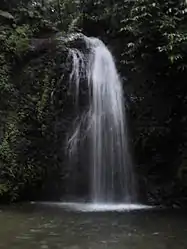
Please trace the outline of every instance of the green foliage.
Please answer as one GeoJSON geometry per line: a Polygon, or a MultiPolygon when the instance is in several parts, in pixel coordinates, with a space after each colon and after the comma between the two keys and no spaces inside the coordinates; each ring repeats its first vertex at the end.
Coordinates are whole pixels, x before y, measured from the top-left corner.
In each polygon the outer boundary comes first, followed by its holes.
{"type": "MultiPolygon", "coordinates": [[[[45,180],[48,177],[59,167],[59,158],[54,151],[59,150],[53,144],[57,141],[54,121],[58,118],[53,108],[52,92],[55,92],[55,88],[57,77],[61,77],[55,68],[59,62],[53,60],[49,54],[45,56],[39,50],[38,58],[32,64],[32,53],[30,52],[33,36],[46,37],[55,32],[60,28],[63,33],[76,28],[76,24],[79,18],[77,10],[78,6],[74,1],[55,1],[27,2],[17,1],[17,3],[3,1],[3,7],[8,10],[12,4],[11,12],[13,16],[5,11],[1,11],[0,14],[5,19],[0,19],[2,23],[0,30],[0,93],[1,97],[0,114],[0,199],[14,201],[23,198],[29,198],[27,191],[30,193],[37,192],[37,186],[42,187],[45,180]],[[22,61],[29,64],[23,66],[22,61]],[[25,61],[24,57],[30,59],[25,61]]],[[[53,49],[53,56],[55,55],[59,58],[53,49]]],[[[63,58],[61,51],[59,56],[63,58]]],[[[57,174],[61,175],[59,169],[57,174]]]]}
{"type": "Polygon", "coordinates": [[[14,19],[14,17],[8,12],[0,10],[0,16],[8,19],[14,19]]]}
{"type": "Polygon", "coordinates": [[[28,51],[29,45],[29,39],[30,29],[29,25],[25,25],[17,27],[10,33],[9,33],[5,44],[6,48],[5,48],[7,52],[14,54],[18,56],[22,56],[28,51]]]}
{"type": "Polygon", "coordinates": [[[187,67],[184,63],[185,55],[185,51],[187,44],[187,35],[185,27],[186,21],[186,6],[183,1],[179,1],[176,4],[176,1],[158,2],[153,1],[149,0],[143,0],[139,1],[134,1],[131,10],[127,16],[124,20],[122,20],[123,27],[121,28],[121,32],[125,32],[129,37],[129,40],[123,56],[127,56],[127,63],[145,65],[144,61],[146,60],[153,59],[151,55],[162,54],[159,56],[163,58],[167,55],[168,61],[164,62],[169,66],[172,64],[179,64],[177,69],[184,69],[187,67]]]}

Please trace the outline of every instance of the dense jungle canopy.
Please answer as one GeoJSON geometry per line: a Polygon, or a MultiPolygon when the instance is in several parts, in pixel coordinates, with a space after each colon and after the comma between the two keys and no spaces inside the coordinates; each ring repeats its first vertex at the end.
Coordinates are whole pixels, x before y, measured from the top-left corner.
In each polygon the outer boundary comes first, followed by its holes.
{"type": "MultiPolygon", "coordinates": [[[[46,196],[56,198],[60,193],[65,194],[71,193],[72,184],[68,184],[73,169],[67,166],[66,159],[65,146],[66,136],[75,113],[73,106],[73,97],[69,91],[67,75],[72,65],[68,64],[66,50],[62,43],[58,43],[58,37],[74,32],[81,32],[88,36],[96,36],[105,42],[114,55],[123,83],[131,137],[130,141],[136,173],[139,185],[140,199],[151,203],[173,205],[187,204],[187,99],[187,0],[109,0],[29,0],[1,0],[0,5],[0,150],[0,201],[4,202],[26,200],[46,196]]],[[[76,169],[80,175],[78,194],[82,195],[86,194],[86,179],[82,170],[76,169]]],[[[83,88],[81,99],[82,106],[86,101],[86,94],[83,88]]]]}

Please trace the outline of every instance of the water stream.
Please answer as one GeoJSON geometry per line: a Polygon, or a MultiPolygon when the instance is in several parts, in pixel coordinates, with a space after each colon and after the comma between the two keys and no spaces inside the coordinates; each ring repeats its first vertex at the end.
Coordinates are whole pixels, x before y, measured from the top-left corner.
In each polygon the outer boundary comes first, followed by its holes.
{"type": "Polygon", "coordinates": [[[70,75],[70,85],[76,87],[75,95],[77,110],[79,101],[78,101],[81,84],[87,84],[89,99],[89,105],[85,112],[80,115],[78,123],[68,142],[68,148],[70,152],[70,159],[73,160],[75,155],[81,154],[79,148],[86,140],[86,145],[83,153],[89,155],[88,165],[90,174],[90,198],[92,203],[112,203],[117,202],[126,203],[130,203],[134,202],[136,197],[134,179],[131,158],[128,146],[128,139],[127,124],[125,110],[125,101],[121,82],[115,64],[112,54],[102,41],[96,38],[90,38],[83,36],[81,38],[84,42],[88,52],[86,53],[76,48],[69,48],[69,55],[72,59],[72,71],[70,75]]]}

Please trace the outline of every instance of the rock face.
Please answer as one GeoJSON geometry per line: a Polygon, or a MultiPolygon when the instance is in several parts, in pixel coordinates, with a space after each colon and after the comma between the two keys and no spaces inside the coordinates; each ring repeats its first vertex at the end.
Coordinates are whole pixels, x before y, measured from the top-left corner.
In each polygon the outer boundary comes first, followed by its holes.
{"type": "MultiPolygon", "coordinates": [[[[67,184],[74,169],[67,166],[67,157],[66,148],[67,134],[72,130],[72,123],[76,115],[74,93],[75,89],[69,87],[69,76],[71,69],[72,63],[71,59],[67,57],[67,47],[63,41],[55,36],[49,39],[41,39],[33,40],[29,51],[23,58],[18,58],[12,71],[12,79],[14,86],[14,96],[15,100],[14,115],[7,123],[7,127],[1,138],[1,150],[3,161],[1,176],[2,182],[7,192],[6,199],[12,198],[12,189],[15,188],[14,195],[19,196],[21,199],[34,198],[60,199],[61,194],[69,193],[72,187],[71,184],[67,184]],[[12,175],[7,173],[7,168],[14,167],[15,174],[12,179],[12,175]],[[8,188],[9,180],[12,183],[10,193],[8,188]],[[38,190],[42,190],[40,194],[38,190]]],[[[85,96],[86,90],[81,88],[80,106],[85,106],[87,102],[85,96]]],[[[80,186],[81,190],[78,189],[77,192],[83,191],[87,188],[80,186]]],[[[79,182],[85,182],[85,175],[79,182]]]]}
{"type": "MultiPolygon", "coordinates": [[[[73,128],[73,123],[76,119],[77,115],[77,110],[75,104],[75,84],[70,84],[69,79],[72,68],[72,58],[68,56],[68,49],[75,46],[78,48],[85,49],[85,43],[82,34],[73,34],[72,36],[62,37],[59,33],[55,37],[48,39],[44,39],[34,40],[32,48],[29,55],[32,60],[25,68],[22,79],[23,84],[27,84],[31,86],[37,86],[37,89],[29,90],[33,93],[33,97],[37,96],[37,91],[40,92],[40,97],[38,98],[36,106],[40,105],[44,98],[46,98],[40,111],[39,117],[37,113],[36,121],[39,127],[45,127],[44,131],[40,131],[43,133],[41,140],[43,152],[37,151],[38,164],[43,153],[48,155],[46,161],[41,167],[45,169],[44,181],[42,193],[39,198],[58,200],[63,195],[69,195],[73,192],[76,196],[87,195],[88,188],[87,175],[86,170],[82,168],[78,160],[76,169],[68,166],[67,143],[67,139],[73,128]],[[78,173],[78,181],[73,177],[78,173]]],[[[83,112],[88,104],[88,90],[82,79],[82,87],[80,88],[79,99],[79,113],[83,112]]]]}

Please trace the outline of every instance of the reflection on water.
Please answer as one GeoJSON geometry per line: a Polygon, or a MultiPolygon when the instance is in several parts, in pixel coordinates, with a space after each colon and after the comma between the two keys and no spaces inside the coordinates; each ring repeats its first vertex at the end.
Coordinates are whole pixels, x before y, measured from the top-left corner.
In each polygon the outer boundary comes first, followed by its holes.
{"type": "Polygon", "coordinates": [[[102,248],[112,249],[183,249],[187,248],[187,241],[186,237],[187,231],[187,217],[184,211],[160,211],[152,210],[146,211],[120,212],[93,213],[69,212],[57,207],[51,207],[35,205],[26,205],[28,206],[9,208],[1,207],[0,218],[0,249],[45,249],[49,248],[78,249],[104,249],[102,248]]]}

